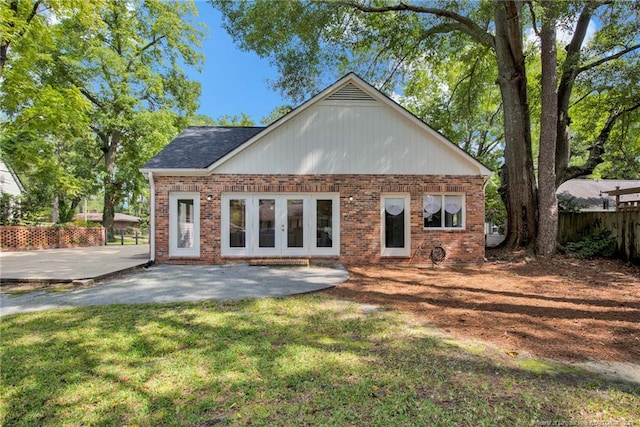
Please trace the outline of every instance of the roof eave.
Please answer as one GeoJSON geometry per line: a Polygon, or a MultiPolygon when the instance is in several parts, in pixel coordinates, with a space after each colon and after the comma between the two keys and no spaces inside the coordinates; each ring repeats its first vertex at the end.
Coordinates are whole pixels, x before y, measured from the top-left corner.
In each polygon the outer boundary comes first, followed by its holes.
{"type": "Polygon", "coordinates": [[[205,176],[210,174],[207,168],[146,168],[142,168],[138,170],[144,174],[151,173],[156,176],[205,176]]]}

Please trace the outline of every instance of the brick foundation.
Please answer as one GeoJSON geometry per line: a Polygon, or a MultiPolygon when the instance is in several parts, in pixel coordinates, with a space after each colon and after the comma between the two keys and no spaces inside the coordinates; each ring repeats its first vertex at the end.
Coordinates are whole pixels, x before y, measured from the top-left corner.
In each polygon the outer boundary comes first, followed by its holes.
{"type": "Polygon", "coordinates": [[[46,226],[42,227],[32,226],[0,226],[0,246],[3,251],[13,251],[62,248],[96,246],[104,245],[104,227],[56,227],[46,226]]]}
{"type": "Polygon", "coordinates": [[[443,246],[448,254],[442,265],[467,264],[478,264],[484,261],[484,179],[480,176],[356,175],[213,175],[201,177],[187,177],[155,176],[156,240],[156,261],[166,263],[221,264],[239,260],[221,257],[221,194],[227,192],[311,193],[318,192],[338,192],[340,196],[340,226],[341,236],[340,261],[347,264],[393,262],[430,263],[429,256],[433,246],[443,246]],[[200,192],[200,258],[169,258],[169,196],[170,192],[200,192]],[[409,193],[411,200],[411,257],[381,257],[380,199],[382,193],[409,193]],[[465,230],[424,230],[423,225],[422,207],[424,193],[464,193],[466,205],[465,230]],[[209,202],[206,196],[213,196],[209,202]]]}

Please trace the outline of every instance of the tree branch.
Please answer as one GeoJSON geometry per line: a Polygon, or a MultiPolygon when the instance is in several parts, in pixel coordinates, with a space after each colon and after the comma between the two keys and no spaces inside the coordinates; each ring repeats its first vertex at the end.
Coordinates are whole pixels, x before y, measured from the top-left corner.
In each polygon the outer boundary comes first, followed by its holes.
{"type": "MultiPolygon", "coordinates": [[[[5,66],[8,59],[8,52],[11,42],[10,36],[5,39],[7,40],[0,41],[0,74],[1,74],[5,66]]],[[[36,15],[40,6],[41,2],[40,0],[34,2],[33,8],[25,21],[25,25],[21,29],[16,35],[16,38],[20,38],[24,35],[26,31],[28,26],[36,15]]],[[[12,0],[10,7],[10,11],[11,9],[16,17],[18,13],[18,0],[12,0]]],[[[13,21],[9,21],[9,26],[11,29],[15,28],[15,24],[13,21]]]]}
{"type": "Polygon", "coordinates": [[[369,6],[353,1],[338,1],[337,4],[353,8],[365,13],[382,13],[398,11],[405,11],[423,14],[428,14],[452,20],[459,24],[458,29],[471,37],[480,44],[494,49],[495,45],[494,37],[480,26],[467,17],[448,10],[436,8],[413,5],[409,5],[402,2],[395,5],[379,6],[369,6]]]}
{"type": "Polygon", "coordinates": [[[626,54],[635,50],[640,49],[640,44],[637,44],[626,48],[617,53],[600,59],[580,67],[576,71],[576,75],[580,73],[591,69],[600,65],[604,63],[618,58],[626,54]]]}
{"type": "Polygon", "coordinates": [[[585,99],[591,94],[596,91],[592,89],[593,90],[591,90],[587,92],[571,104],[569,107],[570,108],[574,107],[576,105],[585,99]]]}
{"type": "Polygon", "coordinates": [[[605,123],[594,143],[589,149],[589,156],[583,165],[568,167],[562,178],[562,182],[575,178],[591,174],[595,168],[603,161],[603,155],[605,152],[605,145],[616,122],[621,116],[640,108],[640,100],[634,104],[622,110],[611,113],[605,123]]]}
{"type": "Polygon", "coordinates": [[[583,7],[578,18],[572,38],[569,44],[566,48],[567,53],[563,65],[557,92],[558,118],[556,136],[556,169],[557,187],[561,184],[569,163],[570,153],[569,127],[571,120],[569,116],[569,108],[570,100],[580,61],[580,51],[586,35],[589,23],[591,19],[593,11],[599,6],[592,1],[588,1],[583,7]]]}
{"type": "Polygon", "coordinates": [[[526,3],[528,5],[530,12],[532,20],[531,19],[532,28],[536,36],[540,37],[540,33],[538,28],[537,27],[537,20],[534,8],[532,3],[531,0],[527,0],[526,3]]]}
{"type": "Polygon", "coordinates": [[[137,52],[136,53],[128,62],[126,67],[126,71],[130,71],[130,69],[132,66],[135,60],[136,59],[141,56],[144,52],[152,47],[166,37],[162,34],[161,36],[157,36],[153,38],[150,42],[137,52]]]}
{"type": "Polygon", "coordinates": [[[97,107],[101,109],[104,107],[102,103],[94,96],[87,90],[77,85],[79,89],[82,94],[93,104],[97,107]]]}

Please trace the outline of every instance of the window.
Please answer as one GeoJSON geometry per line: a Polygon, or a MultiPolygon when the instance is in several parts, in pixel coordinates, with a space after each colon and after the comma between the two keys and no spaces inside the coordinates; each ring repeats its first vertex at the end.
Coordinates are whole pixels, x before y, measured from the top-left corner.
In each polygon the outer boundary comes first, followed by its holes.
{"type": "Polygon", "coordinates": [[[456,229],[464,228],[464,195],[460,194],[428,194],[424,196],[423,205],[424,228],[452,229],[456,229]]]}

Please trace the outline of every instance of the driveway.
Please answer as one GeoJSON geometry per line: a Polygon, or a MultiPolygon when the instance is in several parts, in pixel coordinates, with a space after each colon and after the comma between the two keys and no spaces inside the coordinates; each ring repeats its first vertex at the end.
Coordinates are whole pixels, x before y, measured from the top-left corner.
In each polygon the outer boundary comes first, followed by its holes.
{"type": "Polygon", "coordinates": [[[149,245],[144,245],[104,246],[8,252],[0,252],[0,278],[1,282],[32,281],[55,282],[68,282],[83,279],[97,279],[124,270],[145,264],[149,259],[149,245]]]}
{"type": "Polygon", "coordinates": [[[239,265],[209,266],[192,266],[158,265],[147,269],[141,268],[114,278],[104,280],[94,286],[63,292],[38,291],[20,295],[0,294],[0,316],[17,313],[69,307],[116,304],[158,303],[196,301],[214,299],[223,300],[283,296],[311,292],[335,286],[348,278],[348,272],[343,267],[274,267],[239,265]]]}

